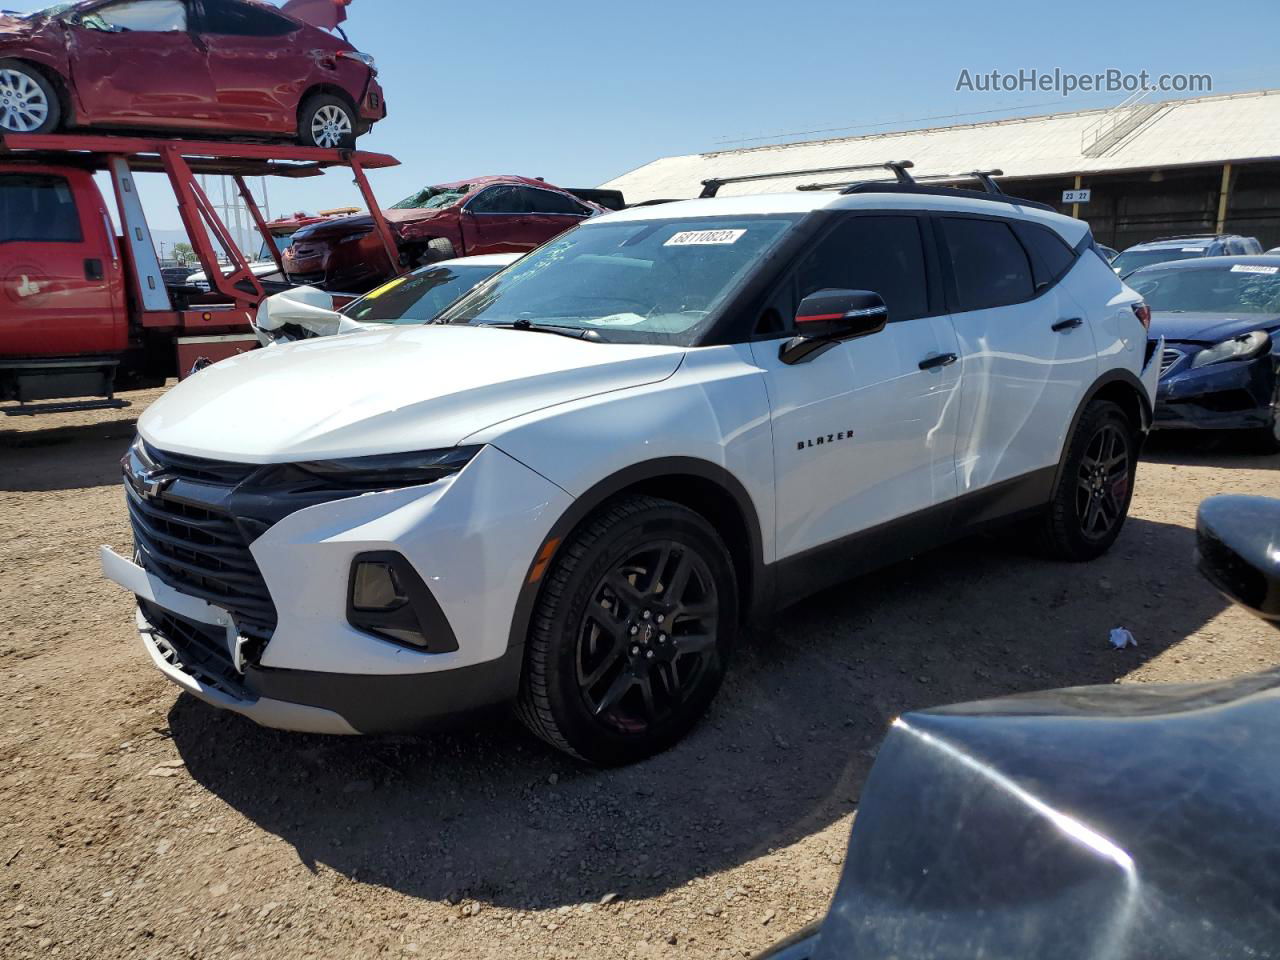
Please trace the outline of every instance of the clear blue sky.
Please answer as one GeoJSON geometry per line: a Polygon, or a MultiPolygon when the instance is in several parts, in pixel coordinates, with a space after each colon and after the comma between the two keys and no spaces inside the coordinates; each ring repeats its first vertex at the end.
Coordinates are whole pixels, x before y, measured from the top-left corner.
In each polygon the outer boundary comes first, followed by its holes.
{"type": "MultiPolygon", "coordinates": [[[[848,134],[942,124],[920,118],[994,111],[987,118],[1078,109],[1117,103],[1124,95],[956,92],[959,73],[1039,67],[1085,73],[1106,70],[1211,73],[1216,93],[1280,86],[1275,43],[1280,36],[1280,5],[1274,0],[1237,0],[1229,4],[1083,0],[1051,5],[993,0],[983,3],[859,3],[849,0],[736,1],[666,0],[620,4],[559,0],[544,4],[498,0],[472,5],[418,0],[354,0],[345,29],[354,45],[376,57],[391,113],[360,145],[396,155],[404,166],[374,174],[374,187],[385,206],[427,183],[492,173],[520,173],[571,186],[593,186],[660,156],[722,148],[750,138],[830,128],[854,128],[848,134]]],[[[333,174],[273,192],[272,212],[349,203],[359,195],[333,174]]],[[[149,212],[157,229],[179,225],[166,191],[147,190],[149,212]]],[[[45,5],[35,0],[0,0],[0,6],[28,9],[45,5]]]]}

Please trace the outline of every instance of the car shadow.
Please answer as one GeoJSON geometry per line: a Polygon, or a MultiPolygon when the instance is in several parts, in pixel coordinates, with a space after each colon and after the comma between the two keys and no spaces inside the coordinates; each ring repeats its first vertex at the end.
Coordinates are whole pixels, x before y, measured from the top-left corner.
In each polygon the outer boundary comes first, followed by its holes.
{"type": "Polygon", "coordinates": [[[1193,573],[1190,529],[1131,518],[1112,553],[1088,565],[1059,564],[1028,558],[993,540],[969,540],[820,594],[781,614],[775,628],[740,648],[724,687],[704,722],[679,746],[644,763],[621,769],[592,769],[545,748],[504,715],[477,729],[418,738],[323,738],[266,730],[183,695],[169,713],[170,730],[192,777],[256,824],[287,841],[310,869],[322,864],[351,878],[433,901],[466,898],[526,910],[594,901],[611,892],[625,898],[650,896],[748,861],[769,849],[789,845],[852,812],[887,724],[904,710],[1060,686],[1114,682],[1205,624],[1227,605],[1193,573]],[[1106,639],[1115,626],[1127,626],[1139,640],[1137,649],[1114,650],[1106,639]]]}
{"type": "Polygon", "coordinates": [[[1280,470],[1280,455],[1263,452],[1257,439],[1244,432],[1230,431],[1216,431],[1212,432],[1183,430],[1179,431],[1158,431],[1151,434],[1144,445],[1141,459],[1150,462],[1183,466],[1202,466],[1232,468],[1280,470]]]}
{"type": "Polygon", "coordinates": [[[0,491],[21,492],[38,492],[90,488],[119,482],[121,477],[120,461],[136,433],[137,415],[125,416],[102,422],[31,429],[0,429],[0,491]]]}

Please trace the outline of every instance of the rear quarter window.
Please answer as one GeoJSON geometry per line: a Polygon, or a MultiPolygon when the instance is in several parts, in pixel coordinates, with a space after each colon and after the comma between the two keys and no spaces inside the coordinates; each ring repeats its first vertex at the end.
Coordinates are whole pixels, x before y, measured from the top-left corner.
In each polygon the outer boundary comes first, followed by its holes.
{"type": "Polygon", "coordinates": [[[1069,271],[1076,261],[1075,251],[1052,229],[1035,223],[1019,222],[1014,228],[1030,256],[1036,290],[1040,290],[1053,284],[1069,271]]]}
{"type": "Polygon", "coordinates": [[[68,181],[63,177],[40,174],[0,174],[0,243],[17,242],[55,242],[78,243],[84,240],[73,192],[68,181]]]}

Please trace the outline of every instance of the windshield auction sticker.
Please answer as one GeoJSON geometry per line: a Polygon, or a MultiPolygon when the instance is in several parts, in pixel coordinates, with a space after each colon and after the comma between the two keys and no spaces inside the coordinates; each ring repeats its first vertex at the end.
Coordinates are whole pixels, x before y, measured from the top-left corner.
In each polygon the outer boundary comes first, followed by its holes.
{"type": "Polygon", "coordinates": [[[735,243],[746,233],[746,229],[728,229],[720,230],[685,231],[677,233],[665,242],[664,246],[711,245],[730,245],[735,243]]]}
{"type": "Polygon", "coordinates": [[[1280,267],[1274,266],[1239,264],[1231,266],[1231,272],[1267,275],[1274,275],[1280,272],[1280,267]]]}

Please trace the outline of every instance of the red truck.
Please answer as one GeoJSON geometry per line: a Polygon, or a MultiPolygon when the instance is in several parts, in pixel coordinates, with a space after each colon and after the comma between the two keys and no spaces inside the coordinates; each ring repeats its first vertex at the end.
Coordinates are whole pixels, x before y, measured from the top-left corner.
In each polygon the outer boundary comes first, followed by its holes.
{"type": "Polygon", "coordinates": [[[332,291],[361,293],[390,278],[402,267],[415,267],[442,260],[471,255],[527,252],[592,216],[623,205],[621,193],[605,190],[568,190],[534,179],[515,176],[488,176],[426,187],[381,212],[390,223],[398,248],[398,258],[390,259],[383,253],[373,217],[367,214],[311,225],[298,231],[284,258],[285,273],[292,282],[317,286],[332,291]]]}
{"type": "Polygon", "coordinates": [[[396,248],[363,171],[397,164],[393,157],[344,150],[156,139],[51,134],[0,136],[0,401],[19,401],[6,414],[124,405],[112,395],[118,379],[138,386],[188,372],[199,359],[216,360],[256,345],[249,323],[266,292],[195,178],[198,173],[232,176],[273,259],[280,265],[280,251],[244,180],[250,176],[314,176],[327,167],[349,167],[373,216],[373,232],[382,239],[385,257],[396,248]],[[134,180],[137,171],[167,174],[185,229],[212,288],[207,294],[165,285],[134,180]],[[113,185],[120,233],[93,175],[104,170],[113,185]],[[95,397],[91,402],[31,404],[35,401],[95,397]],[[215,241],[231,264],[218,265],[215,241]]]}

